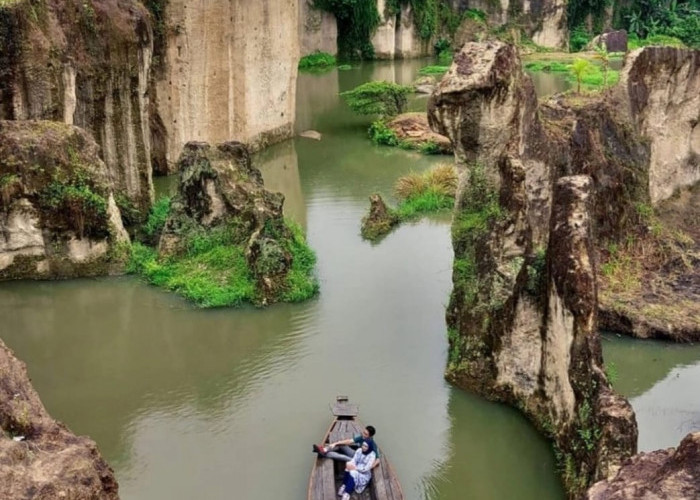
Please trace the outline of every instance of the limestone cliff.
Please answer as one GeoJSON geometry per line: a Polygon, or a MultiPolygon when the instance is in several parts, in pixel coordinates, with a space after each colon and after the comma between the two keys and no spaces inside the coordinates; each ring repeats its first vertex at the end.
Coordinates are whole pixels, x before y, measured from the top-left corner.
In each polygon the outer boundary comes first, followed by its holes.
{"type": "Polygon", "coordinates": [[[87,133],[75,127],[55,122],[15,121],[0,121],[0,280],[30,278],[41,279],[103,275],[122,271],[129,241],[111,187],[108,170],[98,155],[98,146],[87,133]]]}
{"type": "Polygon", "coordinates": [[[168,4],[165,17],[167,26],[163,72],[157,78],[157,108],[162,123],[161,138],[167,162],[166,169],[171,173],[183,146],[187,141],[223,142],[236,138],[248,144],[254,150],[292,136],[295,111],[297,66],[300,55],[298,26],[299,12],[298,0],[264,0],[253,2],[245,0],[213,0],[193,3],[185,0],[171,0],[168,4]]]}
{"type": "Polygon", "coordinates": [[[407,58],[427,56],[433,53],[431,40],[422,40],[415,26],[413,10],[410,4],[403,5],[398,13],[391,12],[387,7],[387,0],[377,0],[377,7],[380,17],[380,23],[371,39],[375,52],[375,56],[379,59],[407,58]]]}
{"type": "Polygon", "coordinates": [[[55,120],[80,127],[90,131],[101,147],[101,154],[115,190],[127,197],[144,211],[150,206],[152,195],[148,84],[153,42],[148,11],[137,0],[38,0],[19,0],[0,7],[0,119],[24,120],[31,119],[55,120]]]}
{"type": "Polygon", "coordinates": [[[450,331],[450,357],[446,377],[459,386],[518,406],[553,440],[567,489],[572,497],[580,494],[593,480],[605,478],[636,450],[636,423],[629,402],[613,393],[604,373],[597,321],[596,259],[593,234],[597,227],[606,190],[614,191],[628,174],[611,172],[608,184],[602,188],[598,178],[603,166],[576,157],[591,148],[589,160],[599,157],[593,145],[601,141],[595,126],[576,110],[552,108],[550,118],[570,122],[559,130],[555,124],[542,124],[531,81],[523,74],[516,48],[497,42],[466,44],[430,99],[429,116],[435,130],[451,138],[461,176],[452,233],[455,256],[452,294],[446,317],[450,331]]]}
{"type": "Polygon", "coordinates": [[[89,438],[76,436],[62,424],[51,418],[42,404],[29,379],[25,365],[0,341],[0,445],[0,498],[17,500],[30,499],[75,499],[118,500],[118,486],[112,470],[102,458],[95,443],[89,438]]]}
{"type": "Polygon", "coordinates": [[[618,91],[623,94],[621,100],[625,102],[639,133],[650,142],[651,155],[649,169],[649,190],[651,202],[655,204],[671,197],[679,188],[692,186],[700,180],[700,51],[674,49],[669,47],[650,47],[637,50],[627,56],[622,73],[618,91]]]}
{"type": "Polygon", "coordinates": [[[489,24],[495,26],[509,24],[520,27],[535,43],[544,47],[563,49],[568,49],[568,30],[566,13],[567,3],[563,0],[546,0],[542,1],[522,0],[501,0],[497,1],[487,0],[451,0],[450,3],[455,10],[461,12],[467,9],[478,9],[486,13],[489,24]]]}
{"type": "Polygon", "coordinates": [[[299,0],[299,18],[300,54],[303,56],[318,51],[325,52],[336,56],[337,50],[337,22],[334,15],[330,13],[314,7],[314,0],[299,0]]]}

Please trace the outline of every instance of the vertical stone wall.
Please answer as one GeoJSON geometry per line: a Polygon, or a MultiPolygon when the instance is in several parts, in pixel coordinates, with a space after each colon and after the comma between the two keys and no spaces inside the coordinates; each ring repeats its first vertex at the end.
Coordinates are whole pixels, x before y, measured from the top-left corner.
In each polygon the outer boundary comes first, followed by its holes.
{"type": "Polygon", "coordinates": [[[337,55],[337,22],[334,15],[313,7],[313,0],[299,0],[299,22],[300,52],[301,56],[307,55],[317,51],[329,53],[333,55],[337,55]]]}
{"type": "Polygon", "coordinates": [[[300,53],[299,44],[299,0],[264,0],[253,2],[242,0],[215,0],[193,3],[186,0],[171,0],[167,10],[168,38],[166,43],[165,70],[157,82],[158,108],[165,133],[165,147],[168,164],[171,170],[185,142],[191,141],[222,142],[235,139],[248,143],[253,150],[290,137],[294,123],[297,68],[300,53]]]}
{"type": "Polygon", "coordinates": [[[46,0],[35,2],[22,0],[0,10],[0,60],[3,64],[0,88],[0,118],[15,120],[40,119],[65,122],[89,130],[101,146],[103,159],[108,168],[115,191],[126,196],[142,209],[150,206],[152,194],[148,85],[153,47],[153,37],[148,11],[136,0],[115,1],[111,0],[46,0]]]}

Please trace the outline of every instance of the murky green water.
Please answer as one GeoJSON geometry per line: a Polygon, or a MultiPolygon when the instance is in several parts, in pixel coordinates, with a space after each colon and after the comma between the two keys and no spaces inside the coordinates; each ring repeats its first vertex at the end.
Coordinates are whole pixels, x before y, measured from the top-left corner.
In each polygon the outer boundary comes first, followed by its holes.
{"type": "Polygon", "coordinates": [[[700,400],[698,396],[698,384],[700,380],[700,345],[676,344],[658,341],[642,341],[608,333],[603,336],[603,345],[606,363],[613,365],[615,374],[614,388],[629,398],[635,411],[639,428],[639,451],[646,451],[677,446],[681,439],[690,432],[700,431],[700,400]]]}
{"type": "MultiPolygon", "coordinates": [[[[329,423],[328,403],[340,392],[360,403],[362,420],[376,426],[380,443],[394,463],[408,499],[563,499],[550,448],[517,412],[451,388],[442,380],[447,347],[444,309],[449,296],[452,254],[447,215],[402,226],[376,246],[362,241],[358,231],[371,193],[378,191],[389,196],[396,177],[447,159],[373,146],[365,139],[366,119],[351,115],[336,94],[369,79],[391,79],[408,84],[423,61],[368,65],[345,72],[299,76],[299,130],[313,128],[324,134],[321,142],[301,138],[275,146],[254,158],[270,187],[286,194],[285,213],[303,225],[317,254],[321,296],[307,303],[258,309],[197,310],[178,298],[130,278],[0,284],[1,336],[27,364],[34,383],[49,411],[77,433],[91,435],[115,470],[124,500],[229,499],[304,499],[312,459],[310,444],[319,439],[329,423]]],[[[605,348],[613,353],[623,385],[632,347],[613,339],[605,348]]],[[[664,369],[640,383],[640,395],[678,364],[681,350],[669,356],[664,369]]],[[[172,180],[159,180],[159,190],[166,191],[172,180]]],[[[415,100],[411,105],[418,110],[425,101],[415,100]]]]}

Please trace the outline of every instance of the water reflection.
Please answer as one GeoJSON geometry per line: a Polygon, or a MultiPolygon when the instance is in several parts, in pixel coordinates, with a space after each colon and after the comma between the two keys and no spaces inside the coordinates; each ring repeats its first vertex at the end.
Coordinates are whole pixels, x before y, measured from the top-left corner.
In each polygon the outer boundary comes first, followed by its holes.
{"type": "Polygon", "coordinates": [[[628,397],[636,413],[639,429],[639,439],[638,444],[640,451],[649,451],[678,445],[681,439],[689,432],[700,430],[700,402],[695,396],[697,392],[697,382],[700,378],[700,345],[681,345],[658,341],[632,339],[627,337],[605,333],[603,346],[606,363],[614,365],[617,376],[613,386],[624,395],[628,397]]]}

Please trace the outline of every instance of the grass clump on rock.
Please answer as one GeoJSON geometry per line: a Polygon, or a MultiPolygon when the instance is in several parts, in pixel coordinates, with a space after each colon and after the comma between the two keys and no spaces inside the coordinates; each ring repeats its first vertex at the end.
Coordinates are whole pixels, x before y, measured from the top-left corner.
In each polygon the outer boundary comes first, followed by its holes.
{"type": "Polygon", "coordinates": [[[284,196],[265,190],[260,172],[252,166],[247,149],[242,143],[230,142],[215,146],[193,142],[186,145],[178,163],[181,174],[178,192],[174,199],[163,198],[156,203],[142,231],[145,240],[153,246],[135,243],[128,271],[142,275],[150,283],[178,293],[201,307],[235,306],[247,302],[257,305],[265,305],[281,301],[294,302],[307,299],[318,292],[318,284],[313,274],[315,255],[306,243],[302,230],[295,224],[282,218],[284,196]]]}

